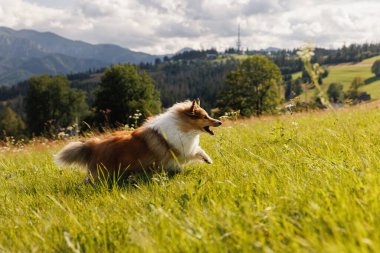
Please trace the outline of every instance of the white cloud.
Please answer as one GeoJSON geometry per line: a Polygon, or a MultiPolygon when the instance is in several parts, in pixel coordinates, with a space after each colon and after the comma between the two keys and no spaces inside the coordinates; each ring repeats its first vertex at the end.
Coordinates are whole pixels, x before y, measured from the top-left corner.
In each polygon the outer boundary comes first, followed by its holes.
{"type": "Polygon", "coordinates": [[[14,0],[10,1],[0,0],[0,25],[18,29],[28,28],[43,31],[51,31],[68,38],[96,43],[113,43],[135,50],[158,54],[163,53],[171,53],[187,46],[195,48],[206,48],[215,47],[219,49],[224,49],[235,45],[238,23],[240,23],[243,47],[253,49],[265,48],[271,46],[290,48],[299,47],[304,41],[311,41],[320,46],[339,46],[344,43],[363,42],[379,42],[380,26],[380,16],[376,14],[380,7],[380,2],[373,0],[360,1],[346,0],[307,0],[303,1],[293,0],[107,0],[68,0],[65,7],[60,1],[34,0],[14,0]]]}
{"type": "Polygon", "coordinates": [[[48,20],[52,20],[56,16],[60,16],[64,13],[62,10],[39,6],[35,4],[26,2],[21,0],[14,0],[9,2],[7,1],[0,1],[0,8],[2,11],[2,15],[0,15],[0,24],[4,26],[17,27],[32,27],[33,25],[40,24],[48,20]]]}

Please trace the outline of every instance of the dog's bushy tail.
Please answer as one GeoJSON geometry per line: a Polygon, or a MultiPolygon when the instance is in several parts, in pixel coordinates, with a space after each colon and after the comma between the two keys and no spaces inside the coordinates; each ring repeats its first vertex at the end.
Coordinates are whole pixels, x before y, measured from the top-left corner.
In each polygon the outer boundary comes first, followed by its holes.
{"type": "Polygon", "coordinates": [[[61,151],[54,156],[54,159],[57,164],[62,166],[74,164],[82,165],[86,165],[90,162],[91,158],[92,151],[90,146],[88,144],[81,142],[72,142],[68,144],[61,150],[61,151]]]}

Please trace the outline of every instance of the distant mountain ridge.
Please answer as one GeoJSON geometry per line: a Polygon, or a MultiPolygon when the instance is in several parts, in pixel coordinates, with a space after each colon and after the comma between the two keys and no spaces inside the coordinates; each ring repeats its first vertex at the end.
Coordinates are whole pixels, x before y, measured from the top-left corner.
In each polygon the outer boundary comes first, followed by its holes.
{"type": "Polygon", "coordinates": [[[101,68],[112,64],[123,63],[132,63],[137,64],[141,62],[153,62],[158,56],[148,54],[140,52],[135,52],[126,48],[111,44],[98,44],[96,45],[80,41],[76,41],[70,40],[50,32],[39,32],[32,30],[15,30],[4,27],[0,27],[0,85],[9,85],[28,78],[33,75],[42,74],[66,74],[86,71],[91,68],[101,68]]]}
{"type": "Polygon", "coordinates": [[[186,52],[194,51],[194,49],[189,47],[185,47],[181,49],[176,52],[175,54],[180,54],[186,52]]]}

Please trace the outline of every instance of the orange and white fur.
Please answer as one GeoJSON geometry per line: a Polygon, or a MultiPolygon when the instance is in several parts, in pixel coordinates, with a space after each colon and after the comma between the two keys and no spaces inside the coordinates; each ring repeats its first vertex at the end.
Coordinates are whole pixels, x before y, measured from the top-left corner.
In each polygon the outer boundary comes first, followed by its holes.
{"type": "Polygon", "coordinates": [[[101,178],[109,176],[114,173],[126,175],[147,171],[151,171],[156,172],[162,170],[177,172],[181,170],[182,165],[194,161],[203,161],[211,165],[212,161],[208,154],[199,146],[199,133],[206,132],[214,136],[214,134],[210,127],[217,127],[222,124],[220,121],[210,117],[207,113],[200,105],[199,101],[194,100],[175,104],[165,112],[147,121],[139,128],[131,132],[126,131],[118,132],[110,136],[103,139],[92,139],[85,142],[72,142],[65,146],[59,153],[55,155],[55,161],[60,165],[67,165],[76,164],[88,166],[88,173],[85,180],[88,182],[97,181],[101,178]]]}

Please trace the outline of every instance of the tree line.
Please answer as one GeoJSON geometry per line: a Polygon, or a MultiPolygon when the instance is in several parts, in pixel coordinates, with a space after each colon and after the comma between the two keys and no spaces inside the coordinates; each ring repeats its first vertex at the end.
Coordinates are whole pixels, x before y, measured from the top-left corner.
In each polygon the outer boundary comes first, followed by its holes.
{"type": "MultiPolygon", "coordinates": [[[[215,59],[206,59],[208,54],[215,54],[216,51],[203,50],[201,59],[196,58],[196,53],[189,54],[185,52],[170,59],[153,63],[143,63],[138,66],[128,65],[117,65],[101,70],[91,70],[87,72],[54,77],[45,75],[35,77],[11,87],[0,87],[0,120],[0,139],[10,135],[31,137],[35,135],[53,136],[62,131],[75,131],[82,122],[100,129],[104,127],[117,127],[134,124],[140,124],[146,117],[158,113],[162,107],[166,108],[179,101],[199,97],[202,101],[202,105],[208,110],[215,109],[213,113],[220,116],[232,111],[239,111],[242,116],[259,115],[276,111],[281,103],[299,96],[310,79],[304,70],[301,78],[292,81],[290,73],[302,69],[302,63],[295,55],[295,51],[281,50],[269,54],[261,52],[242,61],[232,57],[219,57],[215,59]],[[90,81],[96,75],[102,78],[90,81]]],[[[358,92],[362,82],[358,79],[345,94],[340,84],[331,84],[328,90],[329,96],[333,102],[340,102],[347,99],[354,101],[367,100],[369,95],[358,92]]],[[[359,52],[358,46],[340,50],[347,55],[351,52],[359,52]]],[[[312,59],[333,59],[326,56],[321,58],[318,49],[312,59]]],[[[376,52],[377,47],[373,44],[361,47],[376,52]]],[[[380,72],[380,62],[371,70],[380,72]]],[[[329,73],[325,71],[320,77],[320,82],[329,73]]]]}
{"type": "MultiPolygon", "coordinates": [[[[236,54],[237,50],[226,50],[222,59],[212,60],[207,59],[207,55],[216,55],[219,53],[214,49],[207,50],[193,50],[180,53],[162,60],[158,58],[154,63],[140,63],[139,69],[144,70],[151,76],[160,92],[160,98],[164,107],[168,107],[173,103],[179,100],[196,97],[200,96],[202,100],[207,101],[205,105],[208,110],[216,106],[216,98],[218,93],[225,88],[225,80],[227,73],[237,66],[239,61],[232,57],[226,57],[227,53],[236,54]]],[[[261,50],[245,50],[246,55],[265,55],[278,66],[283,76],[284,81],[288,81],[292,73],[302,71],[302,80],[286,82],[286,98],[289,99],[299,94],[300,86],[300,81],[305,82],[309,81],[307,74],[302,68],[302,63],[296,54],[297,50],[280,50],[268,52],[261,50]]],[[[329,49],[315,48],[315,54],[311,60],[314,64],[316,62],[321,65],[345,62],[357,61],[380,54],[380,44],[368,43],[362,44],[354,44],[336,49],[329,49]]],[[[99,79],[92,80],[92,76],[97,73],[103,73],[104,69],[96,70],[90,68],[88,72],[82,73],[75,73],[67,76],[70,81],[72,87],[85,91],[87,96],[87,103],[91,105],[95,100],[94,92],[98,86],[99,79]]],[[[0,101],[14,100],[19,97],[25,96],[27,88],[26,82],[22,82],[18,84],[10,87],[0,86],[0,101]]],[[[18,113],[17,108],[11,107],[18,113]]],[[[321,76],[320,80],[326,76],[321,76]]],[[[325,75],[329,74],[326,70],[325,75]]]]}
{"type": "Polygon", "coordinates": [[[161,104],[159,97],[159,92],[154,86],[153,81],[145,71],[138,72],[138,66],[128,65],[116,65],[106,69],[96,90],[94,104],[88,105],[85,91],[71,87],[68,77],[62,76],[51,76],[45,75],[35,76],[26,81],[26,95],[20,99],[22,107],[18,114],[12,108],[11,101],[3,102],[0,105],[0,138],[5,139],[9,136],[29,137],[38,136],[45,136],[53,139],[61,134],[77,134],[83,121],[85,125],[96,127],[100,130],[105,127],[110,128],[124,126],[143,119],[160,112],[161,104]],[[129,118],[137,111],[141,117],[137,119],[129,118]]]}
{"type": "MultiPolygon", "coordinates": [[[[0,112],[2,120],[0,124],[2,131],[2,138],[11,135],[39,136],[56,137],[60,134],[70,134],[77,133],[80,123],[85,121],[87,126],[102,128],[115,128],[141,124],[144,119],[161,111],[161,104],[159,91],[153,80],[146,72],[133,65],[116,65],[106,69],[97,88],[94,92],[94,103],[90,106],[86,101],[86,95],[84,91],[72,87],[67,77],[42,75],[33,77],[26,81],[27,90],[25,96],[22,100],[23,104],[21,115],[14,112],[8,104],[3,103],[0,112]]],[[[187,65],[186,74],[182,73],[184,80],[191,79],[193,75],[198,79],[192,79],[192,83],[203,82],[205,86],[200,86],[194,91],[200,94],[206,89],[214,89],[214,100],[219,102],[220,114],[232,110],[242,109],[242,116],[249,116],[253,114],[260,115],[264,112],[269,112],[277,106],[280,100],[281,73],[277,66],[265,56],[253,56],[237,64],[232,62],[207,64],[202,62],[195,66],[187,65]],[[226,76],[226,89],[218,90],[219,85],[213,85],[215,81],[224,82],[222,76],[216,75],[222,71],[226,76]]],[[[176,65],[169,64],[164,66],[174,72],[179,71],[176,65]]],[[[201,103],[207,105],[207,98],[201,103]]],[[[183,88],[192,89],[191,85],[183,88]]],[[[163,75],[159,71],[156,75],[163,75]]]]}

